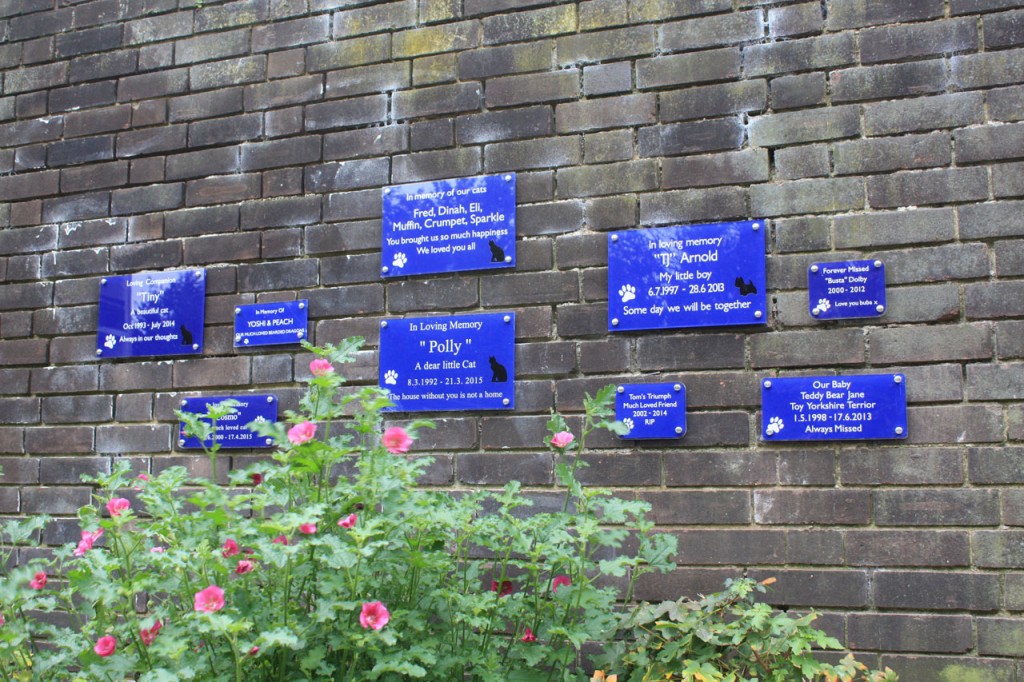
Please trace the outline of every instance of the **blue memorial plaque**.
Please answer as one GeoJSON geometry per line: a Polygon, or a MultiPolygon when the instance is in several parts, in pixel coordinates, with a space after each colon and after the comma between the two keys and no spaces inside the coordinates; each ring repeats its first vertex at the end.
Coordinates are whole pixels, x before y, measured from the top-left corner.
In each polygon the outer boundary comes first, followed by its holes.
{"type": "Polygon", "coordinates": [[[762,438],[767,441],[794,440],[900,439],[907,437],[907,415],[905,377],[899,374],[850,376],[783,378],[766,379],[762,381],[762,438]]]}
{"type": "Polygon", "coordinates": [[[514,268],[516,261],[515,243],[516,183],[515,173],[452,179],[383,188],[382,225],[382,274],[386,277],[500,268],[514,268]]]}
{"type": "Polygon", "coordinates": [[[682,437],[686,429],[686,400],[685,387],[680,383],[652,383],[648,384],[626,384],[618,386],[616,397],[616,419],[624,423],[630,431],[626,434],[619,437],[626,439],[665,439],[682,437]]]}
{"type": "Polygon", "coordinates": [[[886,309],[885,268],[881,261],[862,260],[811,264],[808,273],[809,310],[811,315],[819,320],[834,319],[876,317],[882,315],[886,309]]]}
{"type": "Polygon", "coordinates": [[[201,354],[203,346],[205,299],[205,271],[201,269],[177,271],[140,273],[133,275],[102,278],[100,288],[96,355],[103,358],[189,354],[201,354]]]}
{"type": "Polygon", "coordinates": [[[610,234],[608,238],[608,330],[613,331],[729,325],[765,324],[767,320],[765,245],[763,224],[757,221],[747,221],[631,230],[610,234]]]}
{"type": "Polygon", "coordinates": [[[512,409],[514,405],[514,343],[515,313],[493,313],[489,314],[394,319],[381,322],[379,373],[380,386],[390,392],[394,411],[474,410],[512,409]]]}
{"type": "MultiPolygon", "coordinates": [[[[255,422],[277,422],[278,401],[274,395],[243,395],[241,396],[222,396],[186,398],[181,401],[181,411],[204,415],[210,406],[227,400],[236,401],[235,413],[227,415],[217,420],[217,430],[212,439],[206,442],[206,447],[211,447],[214,440],[224,448],[264,448],[273,446],[273,439],[266,438],[247,428],[248,424],[255,422]]],[[[186,437],[184,433],[184,423],[180,421],[179,432],[179,446],[183,448],[198,448],[203,446],[195,436],[186,437]]]]}
{"type": "Polygon", "coordinates": [[[269,303],[250,305],[242,305],[235,308],[235,324],[234,347],[241,347],[299,343],[306,335],[308,320],[308,305],[306,300],[290,302],[269,303]]]}

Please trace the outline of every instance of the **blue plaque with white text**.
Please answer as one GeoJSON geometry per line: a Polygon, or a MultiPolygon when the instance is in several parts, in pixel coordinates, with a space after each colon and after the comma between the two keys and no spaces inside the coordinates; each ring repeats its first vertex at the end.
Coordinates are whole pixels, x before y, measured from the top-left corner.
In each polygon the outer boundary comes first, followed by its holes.
{"type": "Polygon", "coordinates": [[[489,314],[392,319],[381,322],[379,374],[380,386],[390,392],[394,411],[477,410],[513,409],[514,405],[515,313],[493,313],[489,314]]]}
{"type": "Polygon", "coordinates": [[[613,233],[608,236],[608,330],[615,331],[730,325],[763,324],[767,322],[766,276],[764,225],[759,221],[737,222],[639,229],[613,233]]]}
{"type": "Polygon", "coordinates": [[[766,441],[888,439],[907,438],[906,380],[900,373],[871,375],[780,378],[762,379],[762,438],[766,441]]]}
{"type": "Polygon", "coordinates": [[[652,383],[648,384],[625,384],[617,387],[616,400],[616,420],[623,422],[629,430],[627,434],[619,437],[626,439],[665,439],[682,437],[686,430],[686,400],[685,387],[680,383],[652,383]]]}
{"type": "Polygon", "coordinates": [[[885,269],[881,261],[860,260],[812,264],[808,270],[809,313],[818,320],[873,317],[881,316],[886,308],[885,269]]]}
{"type": "Polygon", "coordinates": [[[235,311],[235,324],[234,347],[241,347],[300,343],[306,336],[308,321],[308,305],[306,300],[297,301],[236,306],[235,311]]]}
{"type": "MultiPolygon", "coordinates": [[[[215,441],[223,448],[264,448],[273,446],[273,440],[262,436],[246,427],[251,423],[272,423],[277,421],[279,400],[273,395],[244,395],[234,396],[195,397],[183,399],[181,403],[181,411],[205,415],[211,405],[230,400],[235,401],[234,412],[218,419],[214,436],[204,444],[210,448],[215,441]]],[[[186,437],[184,433],[184,422],[179,422],[179,446],[183,448],[198,448],[203,446],[197,437],[192,436],[186,437]]]]}
{"type": "Polygon", "coordinates": [[[382,194],[382,275],[389,277],[483,269],[514,268],[516,261],[515,239],[516,177],[514,173],[470,177],[409,184],[384,188],[382,194]]]}
{"type": "Polygon", "coordinates": [[[100,287],[96,355],[105,358],[168,355],[201,354],[203,346],[206,278],[204,269],[161,272],[150,272],[102,278],[100,287]]]}

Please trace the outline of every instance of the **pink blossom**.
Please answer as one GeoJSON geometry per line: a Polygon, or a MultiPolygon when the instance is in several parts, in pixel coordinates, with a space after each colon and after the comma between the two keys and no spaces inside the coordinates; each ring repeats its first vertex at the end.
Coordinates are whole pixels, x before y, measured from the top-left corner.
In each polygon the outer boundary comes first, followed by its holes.
{"type": "Polygon", "coordinates": [[[395,454],[407,453],[413,443],[412,439],[404,429],[400,427],[391,427],[385,431],[382,437],[382,443],[389,453],[395,454]]]}
{"type": "Polygon", "coordinates": [[[262,484],[264,480],[264,478],[262,474],[255,472],[250,475],[250,478],[253,486],[258,486],[262,484]]]}
{"type": "Polygon", "coordinates": [[[536,642],[537,638],[529,627],[526,627],[524,635],[521,637],[521,641],[528,643],[536,642]]]}
{"type": "Polygon", "coordinates": [[[76,556],[82,556],[92,548],[96,540],[100,538],[104,532],[102,528],[95,531],[81,531],[81,539],[73,553],[76,556]]]}
{"type": "Polygon", "coordinates": [[[149,480],[148,474],[142,473],[135,478],[139,483],[133,487],[133,490],[139,491],[143,489],[144,486],[149,480]]]}
{"type": "Polygon", "coordinates": [[[162,554],[166,551],[164,547],[162,546],[155,546],[150,549],[151,554],[152,553],[157,554],[162,554]]]}
{"type": "Polygon", "coordinates": [[[5,623],[5,621],[2,615],[0,615],[0,626],[3,626],[5,623]]]}
{"type": "Polygon", "coordinates": [[[313,439],[317,426],[311,422],[306,421],[292,427],[287,433],[287,437],[292,444],[299,445],[313,439]]]}
{"type": "Polygon", "coordinates": [[[334,369],[331,363],[327,360],[323,358],[317,358],[310,362],[310,371],[314,376],[321,377],[334,372],[334,369]]]}
{"type": "Polygon", "coordinates": [[[571,579],[566,575],[559,575],[554,577],[552,581],[552,592],[556,592],[560,586],[571,586],[571,579]]]}
{"type": "Polygon", "coordinates": [[[254,656],[258,654],[260,650],[259,646],[254,645],[248,652],[249,657],[250,656],[254,656]]]}
{"type": "Polygon", "coordinates": [[[105,505],[111,517],[119,517],[123,511],[130,509],[130,501],[124,498],[113,498],[105,505]]]}
{"type": "Polygon", "coordinates": [[[147,629],[145,628],[140,628],[140,637],[143,643],[148,646],[154,641],[162,626],[162,623],[158,618],[151,627],[147,629]]]}
{"type": "Polygon", "coordinates": [[[238,575],[242,575],[250,572],[254,569],[254,565],[252,561],[246,560],[239,560],[235,572],[238,575]]]}
{"type": "Polygon", "coordinates": [[[276,537],[272,541],[272,543],[287,546],[289,545],[289,540],[285,535],[281,535],[276,537]]]}
{"type": "Polygon", "coordinates": [[[223,589],[215,585],[211,585],[206,588],[196,593],[194,597],[194,610],[198,612],[216,612],[223,608],[225,604],[223,589]]]}
{"type": "Polygon", "coordinates": [[[317,527],[315,523],[305,523],[300,525],[298,529],[300,533],[309,535],[317,533],[317,527]]]}
{"type": "Polygon", "coordinates": [[[39,590],[43,589],[47,583],[47,576],[45,572],[40,571],[35,573],[33,579],[29,581],[30,586],[34,589],[39,590]]]}
{"type": "Polygon", "coordinates": [[[238,554],[240,550],[236,541],[229,537],[224,543],[222,547],[222,557],[228,558],[238,554]]]}
{"type": "Polygon", "coordinates": [[[505,580],[500,582],[496,581],[492,581],[491,586],[491,592],[497,592],[501,598],[502,597],[510,595],[513,591],[513,585],[511,581],[505,580]]]}
{"type": "Polygon", "coordinates": [[[552,446],[559,449],[563,449],[569,445],[574,441],[574,435],[567,431],[562,431],[553,435],[550,441],[552,446]]]}
{"type": "Polygon", "coordinates": [[[357,515],[353,513],[338,520],[338,526],[346,529],[350,529],[354,527],[357,521],[357,515]]]}
{"type": "Polygon", "coordinates": [[[102,657],[106,657],[112,654],[116,647],[116,639],[110,635],[106,635],[99,638],[93,648],[96,654],[102,657]]]}
{"type": "Polygon", "coordinates": [[[359,621],[363,628],[368,629],[379,630],[386,626],[390,619],[389,612],[383,603],[379,601],[364,603],[362,606],[359,621]]]}

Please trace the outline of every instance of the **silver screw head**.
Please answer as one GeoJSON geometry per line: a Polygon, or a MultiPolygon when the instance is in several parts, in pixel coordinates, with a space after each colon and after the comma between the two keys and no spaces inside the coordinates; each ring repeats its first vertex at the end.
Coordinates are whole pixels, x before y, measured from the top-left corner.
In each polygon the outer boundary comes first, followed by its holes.
{"type": "Polygon", "coordinates": [[[101,356],[103,351],[102,350],[102,349],[97,348],[96,350],[96,354],[97,356],[101,356]]]}
{"type": "Polygon", "coordinates": [[[383,191],[385,195],[390,194],[391,190],[390,188],[385,188],[383,191]]]}
{"type": "Polygon", "coordinates": [[[272,445],[273,441],[271,438],[266,438],[265,440],[265,444],[268,445],[272,445]]]}
{"type": "Polygon", "coordinates": [[[764,388],[769,389],[772,387],[772,382],[769,380],[765,380],[763,383],[764,388]]]}
{"type": "Polygon", "coordinates": [[[238,313],[239,315],[241,311],[240,307],[235,307],[234,311],[237,316],[238,313]]]}
{"type": "Polygon", "coordinates": [[[894,382],[898,384],[902,382],[903,378],[899,375],[895,375],[894,378],[894,382]]]}
{"type": "Polygon", "coordinates": [[[388,325],[387,321],[385,320],[383,321],[381,321],[381,325],[379,325],[383,328],[386,328],[388,325]]]}
{"type": "Polygon", "coordinates": [[[761,319],[763,315],[762,311],[758,310],[759,311],[755,311],[754,315],[756,319],[761,319]]]}
{"type": "Polygon", "coordinates": [[[194,351],[198,351],[199,349],[199,347],[197,343],[194,343],[192,347],[192,348],[194,351]]]}
{"type": "Polygon", "coordinates": [[[682,387],[682,385],[678,383],[676,383],[673,387],[674,391],[678,392],[681,391],[682,387]]]}
{"type": "Polygon", "coordinates": [[[511,263],[511,256],[506,256],[504,260],[505,260],[506,263],[511,263]]]}
{"type": "Polygon", "coordinates": [[[511,319],[511,316],[507,315],[506,314],[503,318],[503,321],[506,323],[510,323],[511,319]]]}
{"type": "Polygon", "coordinates": [[[101,281],[101,285],[106,285],[107,283],[107,278],[102,278],[101,281]]]}
{"type": "Polygon", "coordinates": [[[236,334],[235,336],[235,340],[236,342],[241,341],[241,334],[236,334]]]}
{"type": "Polygon", "coordinates": [[[389,270],[388,266],[382,266],[381,270],[383,274],[389,272],[389,270]]]}
{"type": "Polygon", "coordinates": [[[612,236],[611,234],[611,241],[613,242],[617,242],[619,237],[618,236],[617,234],[613,234],[612,236]]]}
{"type": "Polygon", "coordinates": [[[819,271],[819,267],[816,263],[815,265],[812,265],[810,269],[812,271],[810,272],[816,273],[819,271]]]}
{"type": "Polygon", "coordinates": [[[269,403],[273,403],[274,401],[274,396],[267,396],[267,402],[269,403]]]}
{"type": "Polygon", "coordinates": [[[905,430],[901,427],[896,427],[895,430],[896,435],[902,435],[904,431],[905,430]]]}
{"type": "Polygon", "coordinates": [[[681,434],[683,433],[683,429],[681,426],[677,426],[676,428],[675,426],[675,433],[677,434],[681,434]]]}
{"type": "Polygon", "coordinates": [[[618,326],[619,322],[618,318],[613,318],[612,321],[612,325],[614,326],[618,326]]]}
{"type": "Polygon", "coordinates": [[[301,339],[302,338],[304,337],[304,332],[300,331],[298,332],[297,333],[297,338],[301,339]]]}
{"type": "Polygon", "coordinates": [[[178,441],[179,446],[184,447],[185,445],[185,441],[186,440],[182,439],[178,441]]]}
{"type": "Polygon", "coordinates": [[[760,229],[760,224],[758,223],[753,223],[752,228],[755,232],[756,231],[760,229]]]}
{"type": "Polygon", "coordinates": [[[509,405],[510,402],[508,398],[504,398],[502,401],[502,404],[506,406],[509,405]]]}
{"type": "Polygon", "coordinates": [[[813,316],[817,316],[820,315],[820,311],[821,312],[819,308],[815,308],[811,311],[813,316]]]}
{"type": "Polygon", "coordinates": [[[617,387],[617,392],[620,393],[620,394],[624,392],[624,386],[621,386],[621,385],[617,387]]]}
{"type": "Polygon", "coordinates": [[[186,407],[188,403],[186,399],[182,399],[184,400],[181,400],[180,405],[182,407],[186,407]]]}
{"type": "Polygon", "coordinates": [[[306,304],[304,302],[300,302],[298,305],[298,307],[300,310],[305,309],[306,304]]]}
{"type": "Polygon", "coordinates": [[[504,180],[507,181],[511,181],[512,177],[509,173],[504,176],[504,180]]]}
{"type": "Polygon", "coordinates": [[[879,305],[876,306],[876,311],[881,314],[882,313],[884,312],[885,308],[884,306],[879,304],[879,305]]]}
{"type": "Polygon", "coordinates": [[[875,268],[879,268],[882,266],[882,262],[880,260],[876,260],[873,264],[875,268]]]}

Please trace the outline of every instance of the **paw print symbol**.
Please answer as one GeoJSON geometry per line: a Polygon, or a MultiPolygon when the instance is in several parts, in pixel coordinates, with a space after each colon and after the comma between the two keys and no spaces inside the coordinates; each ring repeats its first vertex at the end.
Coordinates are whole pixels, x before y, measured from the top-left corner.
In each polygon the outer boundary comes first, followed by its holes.
{"type": "Polygon", "coordinates": [[[624,418],[622,421],[627,428],[630,433],[635,426],[634,421],[630,418],[624,418]]]}
{"type": "Polygon", "coordinates": [[[830,302],[826,299],[821,299],[818,302],[817,307],[821,312],[826,312],[831,308],[830,302]]]}
{"type": "Polygon", "coordinates": [[[113,349],[116,344],[116,338],[113,334],[109,334],[105,337],[104,346],[109,349],[113,349]]]}
{"type": "Polygon", "coordinates": [[[392,385],[397,385],[398,375],[396,371],[392,370],[389,370],[385,372],[384,378],[385,384],[392,385]]]}
{"type": "Polygon", "coordinates": [[[261,415],[256,417],[253,421],[256,423],[263,423],[267,422],[267,419],[261,415]]]}
{"type": "Polygon", "coordinates": [[[636,297],[635,293],[635,289],[631,284],[625,284],[619,289],[618,294],[620,295],[622,303],[625,303],[635,299],[636,297]]]}
{"type": "Polygon", "coordinates": [[[403,268],[407,261],[407,256],[402,252],[397,252],[394,256],[393,260],[392,265],[397,268],[403,268]]]}
{"type": "Polygon", "coordinates": [[[766,435],[771,436],[779,433],[784,428],[784,421],[779,417],[772,417],[769,422],[766,428],[766,435]]]}

